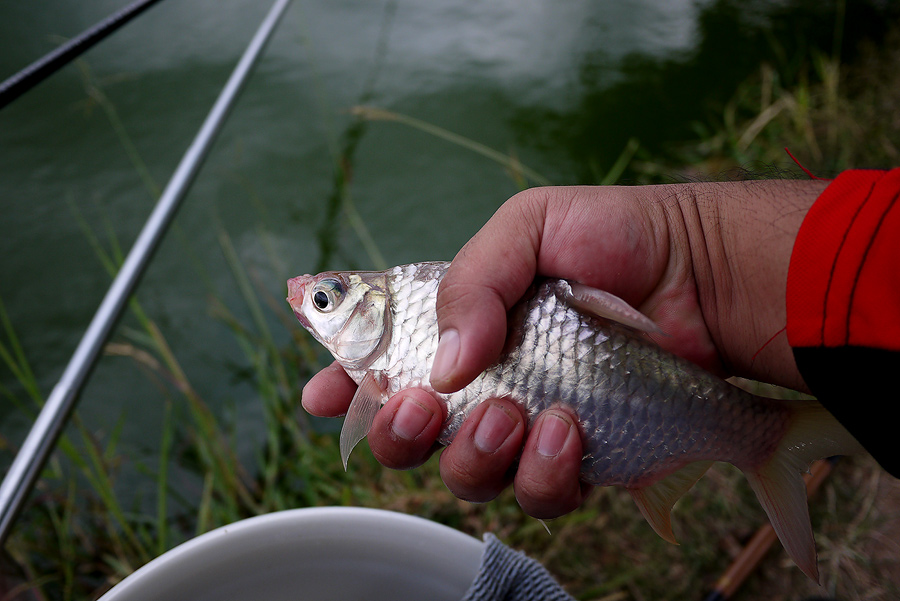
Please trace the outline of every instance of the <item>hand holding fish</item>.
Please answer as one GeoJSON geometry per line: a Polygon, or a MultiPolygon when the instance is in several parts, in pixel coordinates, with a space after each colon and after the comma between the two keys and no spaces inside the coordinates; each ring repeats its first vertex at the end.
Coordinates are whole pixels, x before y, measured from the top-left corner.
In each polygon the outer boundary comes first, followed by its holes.
{"type": "Polygon", "coordinates": [[[366,434],[377,458],[390,468],[414,468],[429,456],[436,440],[453,441],[441,456],[441,477],[456,495],[474,501],[489,501],[512,480],[521,506],[535,517],[556,517],[579,506],[589,485],[617,484],[627,488],[650,523],[664,537],[673,541],[668,514],[671,504],[702,475],[711,460],[728,460],[744,470],[792,556],[810,577],[815,575],[815,554],[798,473],[811,454],[836,452],[808,441],[811,431],[826,431],[840,449],[855,449],[855,443],[818,404],[789,407],[741,392],[712,375],[740,375],[805,390],[784,336],[776,336],[785,323],[785,282],[793,240],[805,213],[826,184],[819,181],[773,181],[636,187],[542,188],[526,191],[507,202],[450,264],[416,264],[377,274],[303,276],[290,281],[290,303],[303,324],[341,361],[317,374],[304,389],[303,406],[315,415],[336,416],[350,411],[351,430],[364,421],[364,430],[353,434],[353,443],[366,434]],[[412,350],[385,359],[394,343],[412,345],[413,334],[378,339],[357,335],[352,342],[338,341],[352,321],[406,328],[411,307],[436,293],[436,321],[424,336],[441,342],[417,361],[395,368],[412,350]],[[659,433],[688,420],[697,398],[719,408],[709,429],[659,433]],[[358,293],[339,326],[321,315],[358,293]],[[404,308],[383,312],[378,302],[403,288],[404,308]],[[579,338],[561,350],[542,333],[549,328],[555,336],[579,338]],[[586,368],[584,379],[604,382],[583,392],[572,372],[586,368]],[[615,423],[611,415],[619,406],[638,411],[615,423]],[[547,370],[550,382],[529,383],[527,375],[547,370]],[[782,445],[803,455],[781,463],[782,445]],[[398,385],[392,374],[402,374],[408,384],[398,385]],[[532,291],[538,275],[549,279],[532,291]],[[649,431],[645,447],[635,441],[649,431]],[[407,376],[424,364],[428,371],[407,376]]]}
{"type": "MultiPolygon", "coordinates": [[[[783,335],[754,359],[754,355],[784,324],[784,284],[792,241],[805,211],[823,188],[822,182],[777,181],[669,186],[532,189],[507,202],[454,259],[438,293],[437,312],[442,335],[430,382],[439,392],[451,392],[468,383],[496,359],[506,336],[506,312],[522,295],[537,274],[575,280],[619,296],[655,321],[667,336],[652,336],[659,345],[723,377],[737,374],[806,391],[783,335]],[[783,236],[771,235],[775,223],[783,236]]],[[[537,423],[524,451],[515,478],[517,500],[531,516],[549,518],[567,513],[580,504],[585,487],[577,486],[581,451],[579,441],[569,438],[560,452],[549,456],[537,452],[540,434],[567,435],[561,427],[545,431],[537,423]]],[[[483,502],[494,497],[515,454],[500,462],[464,437],[462,444],[451,445],[441,458],[441,469],[446,485],[460,497],[483,502]]],[[[394,437],[369,436],[383,463],[401,466],[408,447],[394,437]]],[[[522,418],[504,403],[507,420],[522,418]]],[[[480,416],[474,414],[470,430],[477,431],[480,416]]],[[[419,404],[428,403],[423,395],[416,394],[419,404]]],[[[563,441],[548,441],[555,450],[563,441]]]]}
{"type": "MultiPolygon", "coordinates": [[[[790,181],[636,187],[539,188],[526,191],[508,201],[455,257],[438,293],[438,321],[444,334],[431,380],[436,389],[447,393],[464,385],[499,357],[506,335],[506,314],[538,274],[576,280],[616,294],[654,320],[667,335],[653,337],[662,346],[718,374],[736,373],[804,390],[797,373],[777,370],[791,365],[790,352],[782,340],[767,346],[754,363],[752,355],[784,324],[783,285],[791,243],[804,211],[822,190],[821,181],[790,181]],[[740,232],[757,252],[729,248],[740,232]],[[714,265],[731,257],[741,257],[746,266],[714,265]],[[768,231],[777,223],[785,239],[777,242],[768,231]],[[757,226],[730,233],[728,226],[739,229],[748,222],[757,226]],[[794,212],[792,224],[784,224],[784,213],[794,212]],[[779,263],[767,268],[759,256],[779,263]],[[704,230],[721,239],[706,240],[704,230]],[[729,209],[738,212],[738,220],[728,215],[729,209]]],[[[475,501],[489,501],[508,483],[507,472],[525,441],[522,416],[513,403],[500,400],[482,434],[508,432],[509,445],[484,454],[472,439],[485,411],[471,415],[461,436],[443,453],[441,470],[446,483],[458,496],[475,501]]],[[[442,422],[442,407],[432,395],[418,388],[397,394],[384,406],[367,438],[375,454],[388,468],[413,468],[425,461],[431,452],[442,422]]],[[[577,484],[581,441],[567,438],[565,448],[550,458],[537,454],[536,443],[526,449],[517,471],[519,501],[530,514],[548,517],[565,514],[581,502],[581,486],[559,486],[562,473],[577,484]]],[[[357,386],[336,363],[315,376],[303,391],[304,408],[318,416],[344,415],[357,386]]],[[[563,436],[562,428],[551,428],[546,432],[563,436]]]]}

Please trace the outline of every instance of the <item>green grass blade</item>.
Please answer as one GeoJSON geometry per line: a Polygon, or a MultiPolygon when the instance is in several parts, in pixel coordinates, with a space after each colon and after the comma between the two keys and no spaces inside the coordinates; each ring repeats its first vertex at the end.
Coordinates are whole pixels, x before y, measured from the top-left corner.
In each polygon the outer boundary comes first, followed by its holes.
{"type": "Polygon", "coordinates": [[[156,556],[160,555],[168,549],[167,526],[168,470],[173,441],[172,409],[171,402],[166,401],[164,411],[163,428],[156,487],[157,503],[156,528],[156,556]]]}
{"type": "Polygon", "coordinates": [[[89,434],[79,420],[75,421],[81,433],[84,443],[83,447],[88,459],[88,463],[83,471],[85,476],[103,503],[109,517],[109,525],[108,529],[113,539],[119,541],[119,547],[122,556],[130,556],[129,550],[137,555],[143,564],[150,560],[150,554],[133,529],[131,521],[127,519],[114,488],[108,463],[103,458],[104,453],[99,452],[96,442],[89,434]],[[118,534],[120,531],[126,541],[122,541],[118,534]]]}
{"type": "MultiPolygon", "coordinates": [[[[29,396],[39,405],[43,405],[43,398],[40,393],[37,381],[20,341],[13,327],[4,303],[0,297],[0,322],[7,342],[0,341],[0,358],[29,396]]],[[[11,396],[9,392],[4,393],[11,396]]]]}
{"type": "Polygon", "coordinates": [[[227,233],[222,228],[219,235],[220,244],[227,263],[244,301],[250,311],[253,320],[264,339],[267,343],[273,340],[268,325],[250,281],[227,233]]]}
{"type": "Polygon", "coordinates": [[[139,175],[149,195],[155,199],[161,194],[161,189],[152,176],[146,164],[143,160],[136,146],[129,135],[114,105],[96,83],[85,60],[77,60],[75,63],[79,69],[86,94],[102,109],[124,149],[135,170],[139,175]]]}
{"type": "Polygon", "coordinates": [[[603,178],[599,181],[599,185],[610,185],[615,183],[621,176],[640,146],[639,142],[637,138],[632,137],[627,142],[622,152],[603,178]]]}
{"type": "Polygon", "coordinates": [[[388,268],[387,263],[380,251],[364,221],[357,211],[347,188],[345,188],[342,203],[344,211],[351,226],[357,235],[372,263],[375,270],[384,270],[388,268]]]}
{"type": "Polygon", "coordinates": [[[515,174],[520,174],[538,185],[545,186],[552,185],[551,181],[534,170],[524,165],[515,158],[511,156],[500,152],[474,140],[427,122],[406,115],[369,106],[356,106],[351,109],[351,114],[367,120],[394,121],[414,128],[479,154],[505,167],[515,174]]]}

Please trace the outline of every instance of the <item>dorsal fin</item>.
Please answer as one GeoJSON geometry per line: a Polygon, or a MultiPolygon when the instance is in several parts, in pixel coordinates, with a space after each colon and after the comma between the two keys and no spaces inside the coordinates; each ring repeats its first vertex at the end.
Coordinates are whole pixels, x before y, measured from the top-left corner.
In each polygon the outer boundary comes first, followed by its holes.
{"type": "Polygon", "coordinates": [[[643,515],[657,534],[665,540],[674,544],[678,544],[671,527],[671,514],[672,508],[676,501],[696,483],[708,469],[712,463],[711,461],[700,461],[688,465],[651,485],[643,488],[628,489],[643,515]]]}
{"type": "Polygon", "coordinates": [[[349,456],[355,446],[368,434],[378,410],[385,399],[385,392],[378,380],[372,372],[367,372],[360,383],[348,409],[341,431],[339,448],[345,470],[347,469],[349,456]]]}
{"type": "Polygon", "coordinates": [[[578,283],[570,282],[565,282],[563,300],[571,306],[582,311],[613,321],[643,332],[659,334],[664,334],[663,330],[652,320],[620,298],[610,293],[578,283]]]}

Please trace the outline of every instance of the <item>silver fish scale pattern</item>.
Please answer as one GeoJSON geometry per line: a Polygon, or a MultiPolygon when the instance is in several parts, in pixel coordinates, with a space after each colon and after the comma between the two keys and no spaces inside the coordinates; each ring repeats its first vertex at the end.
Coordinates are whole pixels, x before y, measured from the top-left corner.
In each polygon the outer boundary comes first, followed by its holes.
{"type": "MultiPolygon", "coordinates": [[[[628,328],[571,308],[561,298],[561,281],[547,280],[510,312],[508,350],[498,362],[460,392],[443,396],[449,410],[440,441],[450,442],[464,419],[477,404],[489,398],[507,397],[523,404],[530,419],[553,404],[571,407],[579,417],[585,448],[582,475],[587,482],[597,485],[643,486],[693,461],[718,460],[746,465],[769,456],[787,426],[787,411],[777,403],[746,393],[687,361],[669,353],[628,328]]],[[[398,267],[391,271],[391,296],[392,338],[386,358],[390,395],[408,386],[427,385],[438,337],[434,305],[439,282],[447,264],[428,263],[398,267]]]]}
{"type": "Polygon", "coordinates": [[[438,337],[438,331],[435,313],[436,294],[441,279],[446,270],[447,263],[421,263],[394,267],[388,274],[390,297],[391,327],[391,341],[387,349],[387,367],[384,372],[388,381],[389,393],[393,394],[409,386],[427,385],[438,337]]]}

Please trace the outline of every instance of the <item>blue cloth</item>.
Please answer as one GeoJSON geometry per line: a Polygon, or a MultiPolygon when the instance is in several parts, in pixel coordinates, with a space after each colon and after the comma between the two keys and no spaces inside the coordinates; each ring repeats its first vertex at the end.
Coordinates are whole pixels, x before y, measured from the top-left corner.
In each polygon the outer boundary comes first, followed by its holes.
{"type": "Polygon", "coordinates": [[[485,546],[479,570],[474,581],[462,601],[574,601],[539,562],[526,556],[523,552],[513,550],[502,543],[493,535],[489,533],[484,535],[485,546]]]}

